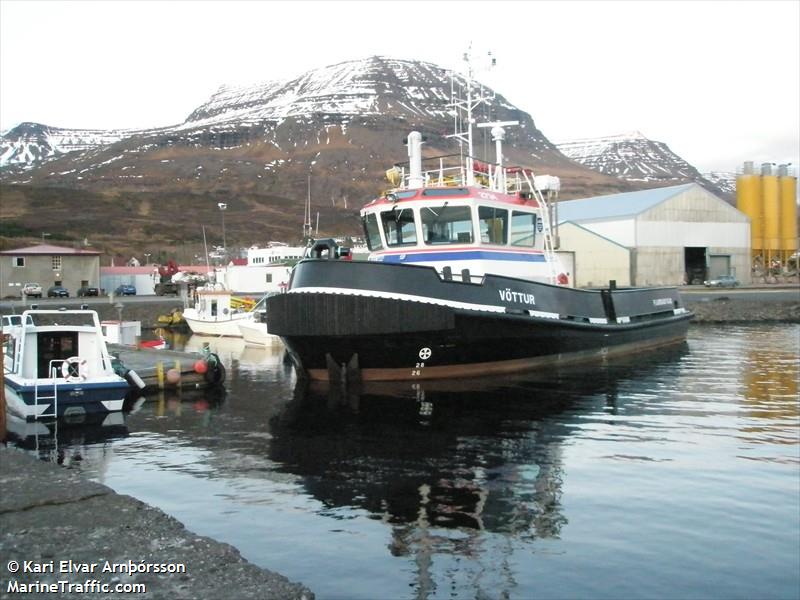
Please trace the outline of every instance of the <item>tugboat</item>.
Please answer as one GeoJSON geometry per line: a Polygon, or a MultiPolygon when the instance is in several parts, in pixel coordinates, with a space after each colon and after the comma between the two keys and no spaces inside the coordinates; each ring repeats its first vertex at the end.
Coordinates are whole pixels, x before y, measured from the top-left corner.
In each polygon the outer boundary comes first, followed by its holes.
{"type": "Polygon", "coordinates": [[[503,165],[502,144],[509,122],[489,123],[496,146],[496,165],[481,163],[472,156],[472,110],[481,100],[466,77],[464,100],[453,104],[464,112],[464,130],[453,135],[463,144],[457,165],[450,162],[453,155],[426,159],[431,168],[423,169],[422,134],[413,131],[408,138],[409,162],[386,171],[393,188],[367,204],[360,213],[370,253],[368,261],[353,261],[348,248],[338,246],[334,240],[317,240],[293,270],[287,292],[266,299],[268,331],[281,336],[300,376],[326,381],[359,380],[368,381],[419,380],[504,374],[559,364],[604,360],[609,356],[640,351],[684,341],[692,313],[685,308],[676,287],[617,289],[612,282],[602,291],[570,288],[568,275],[554,250],[551,218],[542,188],[559,186],[557,177],[535,177],[531,170],[503,165]]]}

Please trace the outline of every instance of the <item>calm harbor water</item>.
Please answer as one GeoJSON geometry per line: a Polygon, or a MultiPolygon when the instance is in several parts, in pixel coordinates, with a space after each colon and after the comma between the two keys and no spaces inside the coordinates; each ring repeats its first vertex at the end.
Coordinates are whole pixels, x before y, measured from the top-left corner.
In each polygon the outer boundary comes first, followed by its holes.
{"type": "Polygon", "coordinates": [[[235,545],[248,560],[309,586],[321,598],[800,598],[800,492],[799,325],[770,325],[692,326],[687,344],[674,350],[597,367],[491,381],[367,386],[358,395],[299,385],[279,346],[266,350],[245,346],[241,340],[189,339],[190,348],[209,340],[229,367],[224,394],[190,393],[147,401],[114,427],[59,427],[57,436],[21,431],[17,444],[47,460],[57,460],[117,490],[163,509],[195,532],[235,545]]]}

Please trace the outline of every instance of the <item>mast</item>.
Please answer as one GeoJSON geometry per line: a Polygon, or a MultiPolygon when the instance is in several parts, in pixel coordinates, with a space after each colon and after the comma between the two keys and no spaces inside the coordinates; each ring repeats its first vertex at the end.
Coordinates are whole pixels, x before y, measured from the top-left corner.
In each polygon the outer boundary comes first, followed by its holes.
{"type": "Polygon", "coordinates": [[[306,204],[304,210],[303,237],[305,239],[309,239],[312,235],[311,212],[310,187],[310,173],[307,177],[307,197],[306,204]]]}
{"type": "MultiPolygon", "coordinates": [[[[474,72],[473,65],[472,49],[471,44],[463,56],[466,66],[464,76],[466,99],[456,98],[456,87],[451,80],[451,89],[452,99],[450,105],[454,110],[454,134],[447,136],[456,138],[462,148],[466,145],[467,152],[464,163],[465,169],[465,184],[471,186],[475,184],[473,144],[473,137],[472,126],[474,122],[473,113],[474,109],[487,102],[495,96],[484,95],[482,86],[476,92],[473,99],[474,72]]],[[[496,65],[496,59],[488,52],[490,63],[486,70],[496,65]]]]}

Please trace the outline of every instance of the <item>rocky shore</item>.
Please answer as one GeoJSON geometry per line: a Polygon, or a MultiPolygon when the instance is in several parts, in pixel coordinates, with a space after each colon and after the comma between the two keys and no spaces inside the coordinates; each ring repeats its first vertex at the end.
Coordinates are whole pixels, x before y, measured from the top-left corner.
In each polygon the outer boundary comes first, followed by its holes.
{"type": "Polygon", "coordinates": [[[21,451],[0,447],[0,598],[32,597],[107,598],[123,593],[127,597],[155,600],[233,598],[241,599],[310,600],[315,597],[311,591],[279,574],[262,569],[246,561],[234,547],[193,533],[172,517],[129,496],[118,494],[106,486],[90,481],[75,471],[37,460],[21,451]]]}
{"type": "Polygon", "coordinates": [[[704,295],[684,294],[684,301],[687,307],[695,313],[693,323],[699,324],[708,323],[780,322],[795,323],[800,323],[800,287],[786,288],[787,294],[777,296],[765,293],[755,299],[737,292],[729,293],[719,292],[704,295]]]}

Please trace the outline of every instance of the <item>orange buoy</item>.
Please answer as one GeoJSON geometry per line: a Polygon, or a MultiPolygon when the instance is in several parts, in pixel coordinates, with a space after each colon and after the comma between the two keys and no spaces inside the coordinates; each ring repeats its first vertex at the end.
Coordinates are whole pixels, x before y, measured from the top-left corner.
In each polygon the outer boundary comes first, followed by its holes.
{"type": "Polygon", "coordinates": [[[180,372],[175,369],[169,369],[166,374],[166,379],[168,383],[172,384],[176,384],[180,382],[181,376],[180,372]]]}
{"type": "Polygon", "coordinates": [[[194,362],[194,371],[199,374],[205,374],[208,369],[207,361],[201,359],[194,362]]]}

